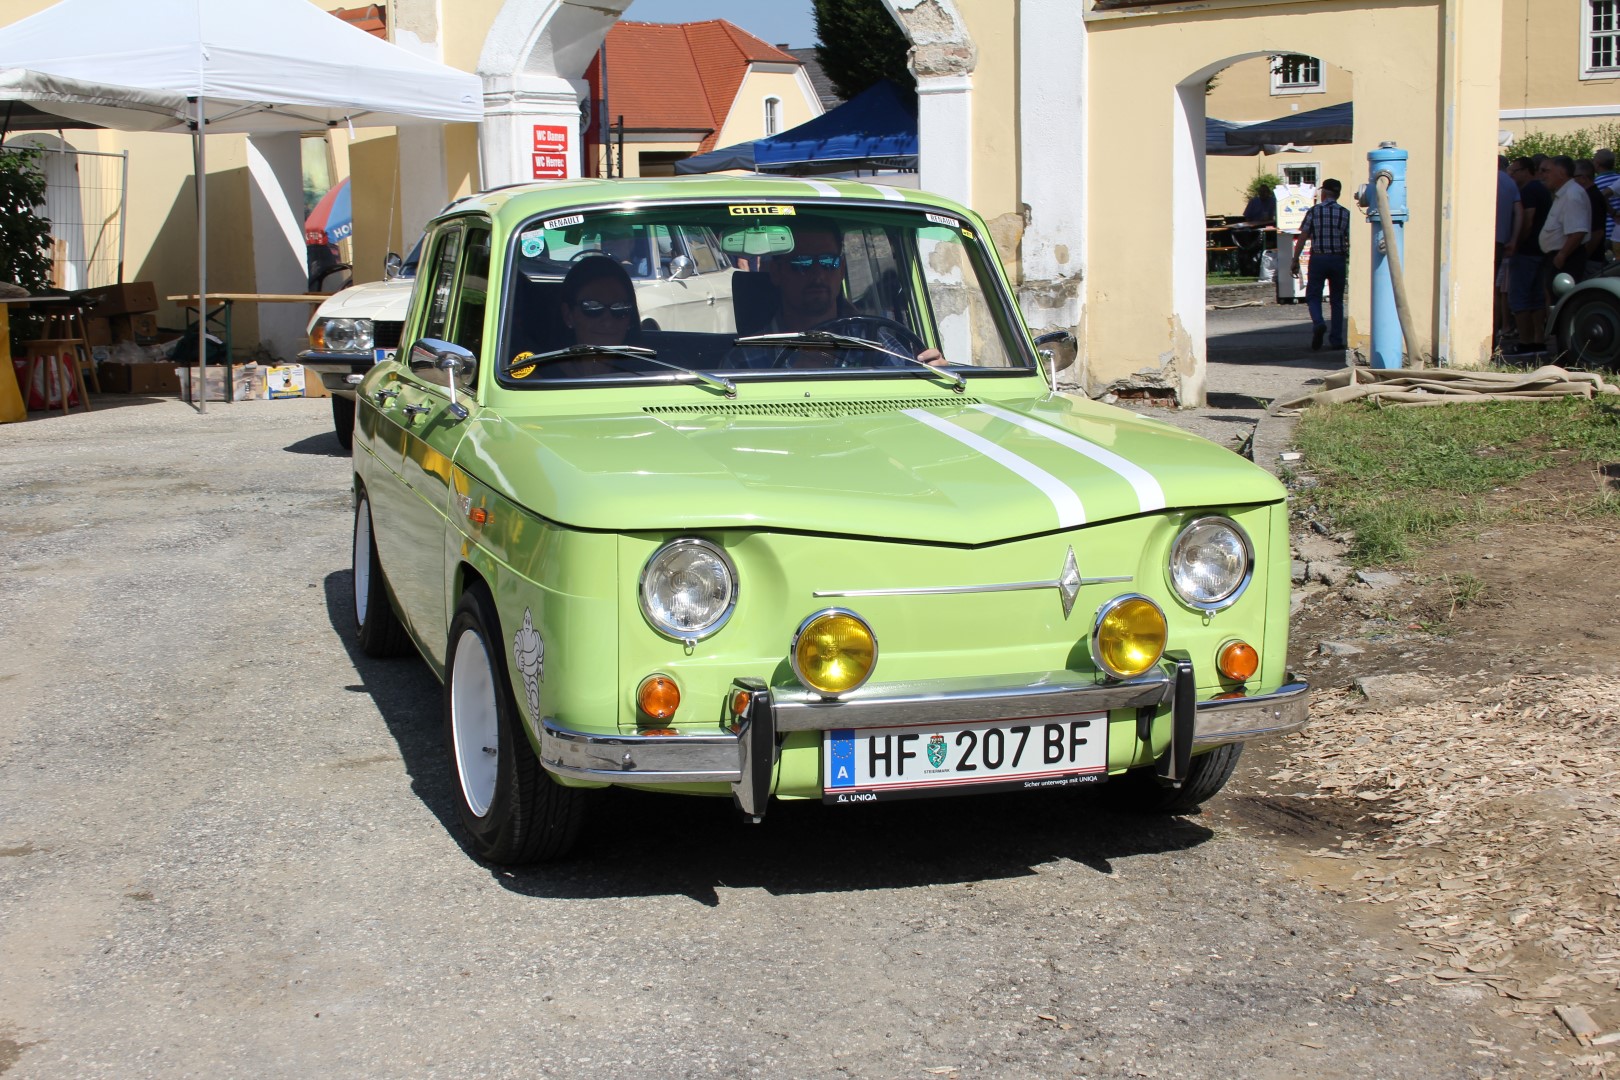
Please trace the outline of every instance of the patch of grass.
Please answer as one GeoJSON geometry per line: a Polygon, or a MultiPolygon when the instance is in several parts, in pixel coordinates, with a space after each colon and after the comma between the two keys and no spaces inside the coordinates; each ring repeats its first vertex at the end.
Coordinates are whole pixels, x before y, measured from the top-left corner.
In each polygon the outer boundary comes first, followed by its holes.
{"type": "MultiPolygon", "coordinates": [[[[1418,408],[1381,408],[1364,402],[1313,408],[1300,417],[1295,440],[1318,483],[1299,496],[1315,513],[1355,536],[1348,556],[1358,565],[1401,563],[1460,524],[1488,522],[1493,514],[1483,498],[1494,489],[1519,483],[1554,465],[1582,461],[1591,463],[1602,477],[1620,461],[1620,409],[1603,401],[1568,398],[1544,402],[1498,402],[1418,408]]],[[[1620,514],[1620,499],[1603,489],[1583,513],[1620,514]]]]}
{"type": "Polygon", "coordinates": [[[1238,284],[1254,284],[1257,280],[1254,276],[1234,273],[1207,273],[1206,278],[1206,286],[1216,286],[1238,284]]]}

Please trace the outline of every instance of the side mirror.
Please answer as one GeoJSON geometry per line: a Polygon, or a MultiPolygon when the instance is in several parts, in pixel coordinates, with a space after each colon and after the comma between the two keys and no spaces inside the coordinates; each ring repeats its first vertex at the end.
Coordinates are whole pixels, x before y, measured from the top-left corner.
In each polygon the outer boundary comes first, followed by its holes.
{"type": "Polygon", "coordinates": [[[401,255],[389,251],[384,262],[384,280],[393,280],[400,276],[403,261],[401,255]]]}
{"type": "Polygon", "coordinates": [[[681,255],[674,258],[669,265],[669,275],[672,280],[682,280],[696,275],[697,271],[693,260],[687,256],[681,255]]]}
{"type": "Polygon", "coordinates": [[[470,385],[476,378],[478,361],[474,354],[461,346],[438,339],[424,338],[417,341],[411,348],[408,359],[408,367],[414,372],[432,370],[445,372],[445,383],[449,392],[450,402],[449,411],[458,419],[466,419],[468,410],[456,400],[456,386],[458,379],[465,379],[470,385]]]}

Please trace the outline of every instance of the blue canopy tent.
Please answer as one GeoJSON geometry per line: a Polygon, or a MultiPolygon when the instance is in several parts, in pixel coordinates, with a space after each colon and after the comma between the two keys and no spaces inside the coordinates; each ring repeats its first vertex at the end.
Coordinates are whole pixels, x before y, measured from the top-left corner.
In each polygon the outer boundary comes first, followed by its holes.
{"type": "Polygon", "coordinates": [[[1274,120],[1235,127],[1226,133],[1226,143],[1236,146],[1246,147],[1348,143],[1352,141],[1353,123],[1353,103],[1348,102],[1301,113],[1285,115],[1274,120]]]}
{"type": "Polygon", "coordinates": [[[756,169],[803,174],[822,172],[844,172],[864,168],[915,169],[918,152],[917,103],[915,93],[890,81],[881,81],[841,105],[801,125],[753,144],[756,169]]]}
{"type": "Polygon", "coordinates": [[[733,170],[755,170],[754,142],[746,142],[714,150],[678,161],[674,167],[676,174],[697,174],[733,170]]]}
{"type": "Polygon", "coordinates": [[[1230,131],[1240,129],[1243,125],[1206,116],[1205,124],[1206,134],[1205,151],[1207,155],[1228,156],[1252,156],[1260,153],[1260,146],[1242,146],[1228,144],[1227,135],[1230,131]]]}

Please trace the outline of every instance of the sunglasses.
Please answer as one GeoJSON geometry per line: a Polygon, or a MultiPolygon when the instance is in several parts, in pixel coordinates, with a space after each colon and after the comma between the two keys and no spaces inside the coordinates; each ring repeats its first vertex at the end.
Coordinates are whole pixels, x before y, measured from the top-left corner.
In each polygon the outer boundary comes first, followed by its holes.
{"type": "Polygon", "coordinates": [[[819,266],[822,270],[835,271],[841,268],[844,257],[840,254],[826,254],[818,256],[795,256],[787,259],[787,265],[800,274],[807,273],[812,269],[819,266]]]}
{"type": "Polygon", "coordinates": [[[617,319],[626,319],[630,317],[634,309],[632,304],[625,302],[619,302],[608,305],[599,301],[589,300],[579,301],[578,306],[580,313],[589,318],[600,318],[605,314],[617,319]]]}

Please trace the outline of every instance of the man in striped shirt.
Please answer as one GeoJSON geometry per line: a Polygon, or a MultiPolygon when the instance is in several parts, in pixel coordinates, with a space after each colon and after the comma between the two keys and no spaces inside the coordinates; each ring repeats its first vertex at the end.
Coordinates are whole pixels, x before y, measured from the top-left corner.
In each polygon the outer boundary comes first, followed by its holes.
{"type": "Polygon", "coordinates": [[[1306,295],[1307,305],[1313,323],[1312,350],[1320,350],[1325,335],[1330,348],[1341,349],[1346,347],[1344,316],[1344,294],[1346,285],[1350,222],[1350,211],[1337,202],[1342,188],[1338,179],[1323,180],[1320,190],[1320,201],[1306,212],[1294,246],[1292,269],[1297,276],[1301,254],[1306,243],[1312,244],[1306,295]],[[1324,321],[1322,310],[1323,286],[1331,288],[1331,329],[1324,321]]]}
{"type": "MultiPolygon", "coordinates": [[[[1593,179],[1594,185],[1604,196],[1607,202],[1608,219],[1606,223],[1605,239],[1616,255],[1620,257],[1620,215],[1620,174],[1615,171],[1616,159],[1612,149],[1600,148],[1594,152],[1593,159],[1596,169],[1596,174],[1593,179]]],[[[1602,261],[1600,248],[1599,264],[1602,261]]]]}

